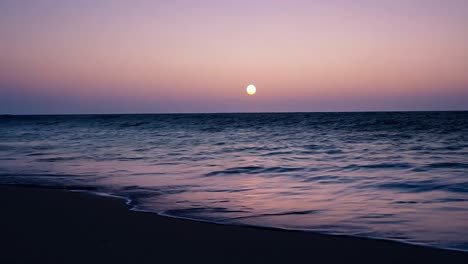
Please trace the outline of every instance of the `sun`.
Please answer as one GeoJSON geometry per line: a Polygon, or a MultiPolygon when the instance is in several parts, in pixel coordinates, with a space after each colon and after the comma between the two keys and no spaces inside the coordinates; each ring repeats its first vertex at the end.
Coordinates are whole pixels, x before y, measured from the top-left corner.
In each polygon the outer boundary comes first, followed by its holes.
{"type": "Polygon", "coordinates": [[[256,87],[252,84],[251,84],[247,86],[246,91],[248,95],[254,95],[256,92],[256,87]]]}

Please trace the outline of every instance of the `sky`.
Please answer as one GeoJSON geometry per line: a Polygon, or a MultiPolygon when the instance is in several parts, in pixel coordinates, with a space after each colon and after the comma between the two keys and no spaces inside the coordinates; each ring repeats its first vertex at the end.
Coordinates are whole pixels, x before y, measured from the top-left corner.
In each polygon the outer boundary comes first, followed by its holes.
{"type": "Polygon", "coordinates": [[[1,0],[0,5],[0,114],[145,113],[218,112],[258,112],[456,110],[468,110],[468,0],[319,0],[313,1],[291,0],[287,1],[243,0],[232,1],[214,0],[127,1],[115,0],[28,0],[1,0]],[[248,96],[245,91],[248,84],[253,84],[258,88],[255,96],[248,96]]]}

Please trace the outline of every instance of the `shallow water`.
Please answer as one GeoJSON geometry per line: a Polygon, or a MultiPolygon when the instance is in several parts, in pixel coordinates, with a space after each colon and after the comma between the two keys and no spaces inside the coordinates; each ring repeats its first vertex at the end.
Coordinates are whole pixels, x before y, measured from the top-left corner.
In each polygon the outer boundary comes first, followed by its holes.
{"type": "Polygon", "coordinates": [[[468,250],[468,112],[415,112],[411,113],[304,113],[236,114],[132,115],[36,116],[0,116],[0,183],[47,185],[71,188],[89,188],[130,198],[136,208],[175,216],[227,223],[257,225],[389,239],[438,247],[468,250]]]}

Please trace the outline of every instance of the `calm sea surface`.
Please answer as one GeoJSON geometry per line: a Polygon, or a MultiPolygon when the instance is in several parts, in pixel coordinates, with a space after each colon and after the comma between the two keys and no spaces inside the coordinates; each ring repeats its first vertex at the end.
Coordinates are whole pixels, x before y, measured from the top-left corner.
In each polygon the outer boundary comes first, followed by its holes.
{"type": "Polygon", "coordinates": [[[0,116],[0,183],[28,184],[76,189],[83,188],[128,197],[136,209],[147,210],[173,216],[233,224],[243,224],[390,239],[439,247],[468,250],[468,112],[420,112],[416,113],[306,113],[228,114],[137,115],[17,116],[0,116]]]}

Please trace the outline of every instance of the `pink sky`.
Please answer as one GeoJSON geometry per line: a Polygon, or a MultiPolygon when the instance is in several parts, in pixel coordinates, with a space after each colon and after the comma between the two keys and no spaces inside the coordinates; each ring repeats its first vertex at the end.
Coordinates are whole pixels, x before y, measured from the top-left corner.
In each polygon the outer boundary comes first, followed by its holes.
{"type": "Polygon", "coordinates": [[[0,113],[191,112],[298,111],[430,110],[468,110],[468,2],[463,0],[355,1],[115,1],[39,1],[0,1],[0,113]],[[251,98],[245,95],[245,87],[250,83],[257,85],[257,94],[251,98]]]}

